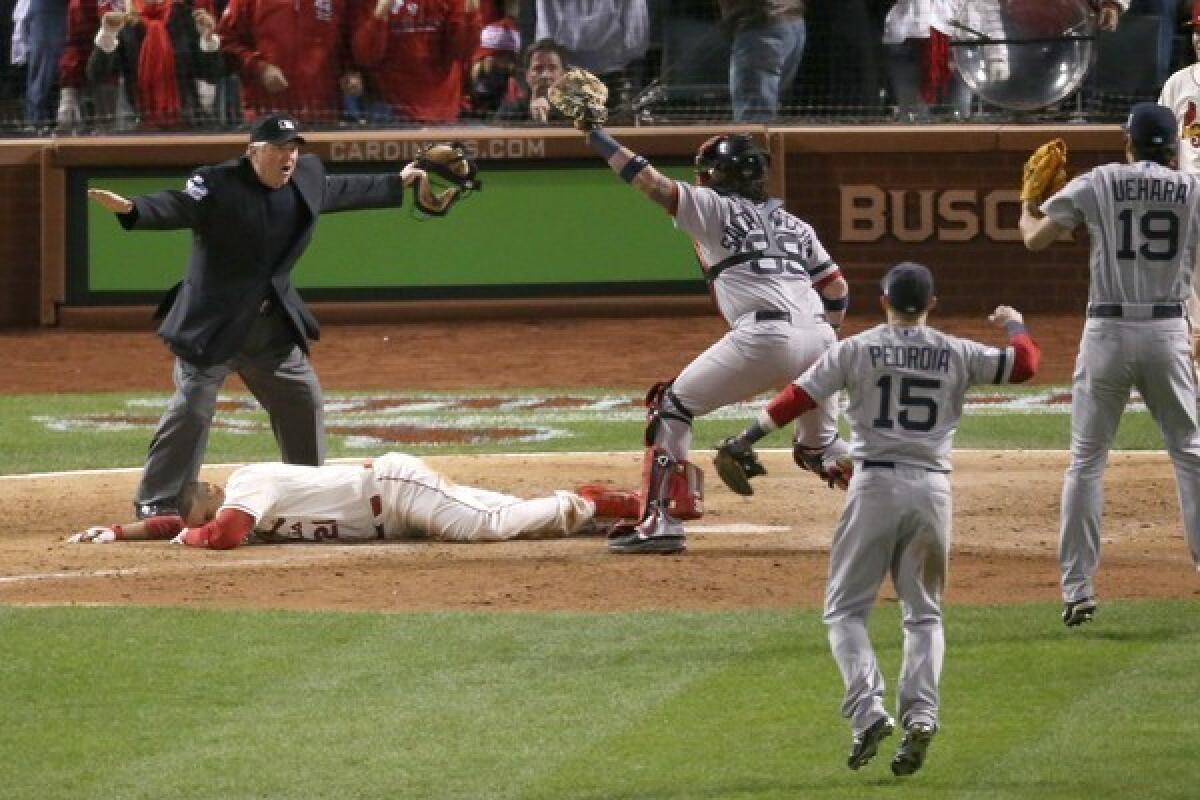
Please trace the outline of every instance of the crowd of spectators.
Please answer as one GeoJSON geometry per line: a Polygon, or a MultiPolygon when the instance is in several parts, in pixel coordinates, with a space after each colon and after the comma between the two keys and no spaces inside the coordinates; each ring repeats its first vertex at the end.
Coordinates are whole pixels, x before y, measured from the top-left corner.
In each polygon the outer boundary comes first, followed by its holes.
{"type": "MultiPolygon", "coordinates": [[[[947,21],[961,0],[17,0],[0,31],[8,51],[0,69],[0,128],[32,134],[149,130],[218,130],[245,127],[268,111],[288,111],[314,127],[560,123],[545,97],[549,84],[572,65],[598,74],[610,89],[610,115],[615,121],[646,123],[700,119],[757,122],[782,118],[853,117],[887,120],[969,119],[985,108],[953,66],[947,21]]],[[[1148,50],[1157,86],[1145,87],[1151,98],[1173,70],[1192,60],[1187,38],[1192,9],[1188,0],[1077,0],[1089,3],[1099,29],[1112,32],[1130,15],[1158,21],[1148,50]]]]}

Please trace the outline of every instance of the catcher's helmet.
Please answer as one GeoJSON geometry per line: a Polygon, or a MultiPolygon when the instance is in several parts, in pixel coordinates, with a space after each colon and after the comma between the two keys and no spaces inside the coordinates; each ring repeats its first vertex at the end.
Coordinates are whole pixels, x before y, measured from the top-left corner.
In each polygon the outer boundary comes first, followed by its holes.
{"type": "Polygon", "coordinates": [[[739,194],[757,202],[766,201],[766,182],[770,159],[769,154],[764,150],[747,134],[729,134],[712,137],[702,144],[697,153],[695,163],[697,176],[700,184],[717,190],[739,194]]]}

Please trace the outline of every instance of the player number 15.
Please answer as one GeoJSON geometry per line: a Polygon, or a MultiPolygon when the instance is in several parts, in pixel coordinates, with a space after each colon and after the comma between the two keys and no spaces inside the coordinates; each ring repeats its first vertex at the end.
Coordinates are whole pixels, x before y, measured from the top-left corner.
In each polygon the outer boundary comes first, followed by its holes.
{"type": "Polygon", "coordinates": [[[879,415],[872,423],[874,428],[893,429],[897,422],[902,429],[911,431],[928,432],[937,424],[938,408],[935,398],[916,394],[915,390],[939,390],[942,382],[935,379],[926,379],[911,377],[902,377],[899,382],[900,389],[896,405],[900,408],[894,419],[892,415],[893,375],[882,375],[876,384],[880,391],[879,415]]]}

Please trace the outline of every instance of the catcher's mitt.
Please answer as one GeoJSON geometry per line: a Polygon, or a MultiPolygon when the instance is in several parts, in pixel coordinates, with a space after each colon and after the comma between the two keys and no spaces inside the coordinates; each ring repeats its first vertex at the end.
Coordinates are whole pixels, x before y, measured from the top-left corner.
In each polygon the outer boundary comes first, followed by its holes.
{"type": "Polygon", "coordinates": [[[750,496],[755,493],[749,481],[753,477],[765,475],[766,471],[752,448],[740,442],[734,437],[730,437],[717,446],[714,465],[719,476],[729,489],[739,495],[750,496]]]}
{"type": "Polygon", "coordinates": [[[454,142],[433,144],[419,150],[413,163],[427,174],[428,180],[418,181],[413,187],[415,207],[420,214],[430,216],[444,216],[456,202],[467,196],[472,191],[482,189],[482,182],[477,178],[478,168],[474,160],[469,157],[463,144],[454,142]]]}
{"type": "Polygon", "coordinates": [[[594,75],[588,71],[580,68],[571,68],[548,89],[547,99],[554,108],[565,117],[573,121],[576,127],[582,130],[587,130],[604,125],[607,120],[607,106],[608,88],[594,75]]]}
{"type": "Polygon", "coordinates": [[[1023,170],[1020,199],[1024,202],[1031,201],[1038,202],[1059,191],[1067,182],[1066,164],[1067,160],[1067,149],[1064,141],[1059,137],[1043,144],[1035,150],[1026,162],[1023,170]]]}

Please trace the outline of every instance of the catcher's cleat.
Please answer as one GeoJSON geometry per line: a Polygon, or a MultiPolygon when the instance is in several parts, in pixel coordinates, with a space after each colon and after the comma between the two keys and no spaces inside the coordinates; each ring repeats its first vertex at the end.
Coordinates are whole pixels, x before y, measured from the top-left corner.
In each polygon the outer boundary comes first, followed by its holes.
{"type": "Polygon", "coordinates": [[[751,447],[735,437],[729,437],[717,445],[714,465],[719,476],[728,488],[738,495],[747,496],[753,495],[754,491],[748,479],[768,474],[751,447]]]}
{"type": "Polygon", "coordinates": [[[894,729],[894,722],[891,717],[885,715],[859,734],[854,736],[850,753],[847,760],[847,765],[851,770],[856,770],[867,764],[877,753],[880,742],[885,738],[891,735],[894,729]]]}
{"type": "Polygon", "coordinates": [[[600,484],[582,484],[577,489],[577,494],[592,502],[595,507],[595,517],[603,519],[628,519],[635,520],[640,516],[641,506],[641,500],[637,492],[629,490],[619,490],[600,484]]]}
{"type": "Polygon", "coordinates": [[[682,522],[655,508],[651,508],[645,519],[636,525],[628,524],[617,525],[610,534],[607,545],[610,552],[625,554],[670,554],[683,552],[687,547],[682,522]]]}
{"type": "Polygon", "coordinates": [[[936,732],[936,726],[925,723],[915,723],[907,729],[899,746],[891,761],[891,770],[895,776],[905,776],[913,774],[921,768],[924,762],[928,748],[936,732]]]}
{"type": "Polygon", "coordinates": [[[1097,608],[1097,604],[1093,598],[1089,597],[1075,601],[1065,603],[1061,618],[1067,627],[1074,627],[1092,620],[1097,608]]]}

